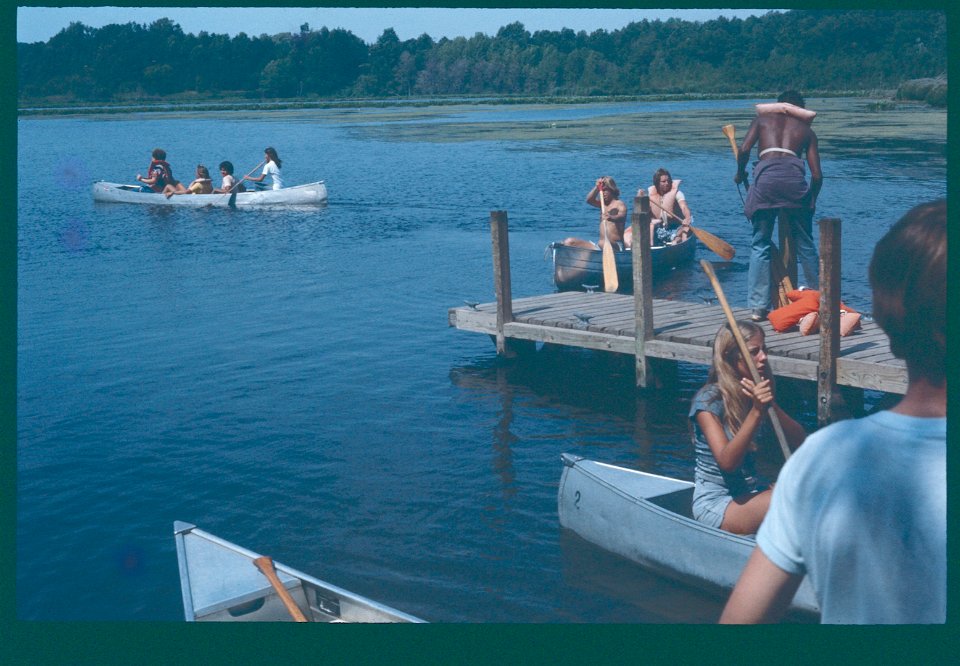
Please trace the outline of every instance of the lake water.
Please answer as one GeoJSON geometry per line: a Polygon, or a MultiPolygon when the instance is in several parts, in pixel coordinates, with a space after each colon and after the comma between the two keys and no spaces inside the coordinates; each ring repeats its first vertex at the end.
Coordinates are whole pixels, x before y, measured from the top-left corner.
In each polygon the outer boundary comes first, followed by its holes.
{"type": "MultiPolygon", "coordinates": [[[[180,519],[349,589],[435,622],[713,622],[723,602],[659,578],[560,531],[555,505],[562,452],[692,479],[693,459],[685,415],[690,397],[706,377],[704,367],[681,366],[678,386],[641,396],[633,390],[630,359],[548,347],[521,364],[500,360],[489,337],[447,328],[447,308],[493,298],[489,212],[508,210],[514,297],[553,291],[546,245],[571,234],[593,238],[598,215],[583,200],[598,175],[612,174],[628,199],[663,165],[681,180],[698,225],[728,240],[739,254],[717,270],[733,305],[745,304],[749,229],[733,179],[734,163],[720,125],[735,122],[742,137],[755,101],[557,106],[481,106],[300,112],[159,114],[19,119],[16,608],[20,620],[179,620],[183,618],[172,527],[180,519]],[[268,145],[278,148],[287,185],[325,179],[330,205],[321,209],[190,210],[93,203],[91,181],[133,182],[155,146],[164,146],[177,177],[189,181],[195,164],[232,160],[239,175],[253,168],[268,145]]],[[[946,112],[911,106],[870,114],[865,100],[812,100],[826,179],[817,215],[843,219],[843,299],[869,313],[866,266],[875,241],[910,206],[946,193],[946,112]]],[[[713,294],[704,274],[692,266],[657,283],[654,295],[695,301],[713,294]]],[[[812,426],[812,402],[799,391],[792,407],[812,426]]]]}

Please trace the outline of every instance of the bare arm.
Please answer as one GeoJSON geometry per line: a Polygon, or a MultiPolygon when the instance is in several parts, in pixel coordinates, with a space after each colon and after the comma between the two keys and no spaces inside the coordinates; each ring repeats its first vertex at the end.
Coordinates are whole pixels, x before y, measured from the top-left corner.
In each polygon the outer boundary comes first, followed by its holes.
{"type": "Polygon", "coordinates": [[[752,122],[738,150],[737,162],[738,166],[737,173],[734,179],[738,184],[744,181],[746,177],[746,167],[749,161],[751,150],[759,138],[758,120],[756,117],[752,122]]]}
{"type": "Polygon", "coordinates": [[[804,428],[778,405],[774,403],[773,408],[777,414],[791,450],[795,450],[805,441],[807,434],[804,428]]]}
{"type": "Polygon", "coordinates": [[[818,146],[818,140],[816,135],[811,129],[809,142],[806,151],[807,161],[811,176],[811,183],[809,195],[809,201],[811,208],[815,207],[817,197],[822,186],[822,174],[818,146]]]}
{"type": "Polygon", "coordinates": [[[588,194],[586,199],[586,203],[597,208],[601,208],[601,204],[599,200],[599,193],[602,181],[602,179],[598,179],[595,185],[588,194]]]}
{"type": "Polygon", "coordinates": [[[768,559],[759,547],[755,547],[722,613],[719,621],[723,624],[751,624],[776,622],[783,616],[802,580],[802,576],[785,572],[768,559]]]}
{"type": "Polygon", "coordinates": [[[685,226],[690,226],[692,219],[692,215],[688,205],[685,199],[678,202],[681,210],[683,214],[683,220],[682,224],[685,226]]]}
{"type": "Polygon", "coordinates": [[[735,434],[732,439],[727,439],[723,426],[715,414],[705,411],[697,412],[696,419],[698,424],[720,469],[726,472],[731,472],[740,467],[762,419],[762,412],[758,409],[752,408],[735,434]]]}

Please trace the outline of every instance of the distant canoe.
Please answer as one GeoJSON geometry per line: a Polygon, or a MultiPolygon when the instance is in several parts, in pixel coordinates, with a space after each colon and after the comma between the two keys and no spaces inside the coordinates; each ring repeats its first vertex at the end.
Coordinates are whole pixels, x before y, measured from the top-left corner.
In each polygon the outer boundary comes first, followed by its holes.
{"type": "MultiPolygon", "coordinates": [[[[185,617],[187,621],[247,622],[252,621],[294,621],[269,581],[253,562],[260,555],[180,521],[175,521],[174,530],[185,617]]],[[[277,576],[308,621],[362,623],[425,622],[418,618],[343,589],[281,564],[273,563],[277,576]]]]}
{"type": "MultiPolygon", "coordinates": [[[[559,524],[589,542],[671,578],[727,595],[735,584],[755,545],[754,537],[737,535],[705,525],[692,517],[693,483],[589,460],[569,454],[562,454],[563,469],[558,492],[559,524]]],[[[809,578],[804,578],[792,601],[791,608],[810,614],[820,612],[809,578]]]]}
{"type": "MultiPolygon", "coordinates": [[[[560,291],[584,290],[586,285],[594,285],[598,290],[603,291],[602,251],[566,245],[560,242],[553,242],[547,248],[553,252],[554,276],[554,283],[560,291]]],[[[686,241],[675,245],[651,247],[652,275],[659,275],[693,261],[697,242],[695,236],[690,235],[686,241]]],[[[622,293],[632,293],[633,286],[632,249],[621,252],[614,252],[619,286],[618,291],[622,293]]]]}
{"type": "MultiPolygon", "coordinates": [[[[139,186],[97,181],[93,185],[93,199],[99,202],[165,205],[227,207],[231,205],[231,194],[220,193],[212,194],[195,194],[175,195],[168,198],[160,193],[140,191],[139,186]]],[[[285,205],[300,206],[321,205],[327,203],[327,190],[324,180],[312,183],[276,190],[271,189],[237,192],[232,205],[240,207],[285,205]]]]}

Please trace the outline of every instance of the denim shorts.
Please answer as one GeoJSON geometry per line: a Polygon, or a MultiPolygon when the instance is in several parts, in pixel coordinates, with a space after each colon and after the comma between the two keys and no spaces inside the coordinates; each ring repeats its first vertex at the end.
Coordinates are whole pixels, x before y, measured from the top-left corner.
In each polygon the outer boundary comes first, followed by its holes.
{"type": "Polygon", "coordinates": [[[709,481],[697,480],[692,505],[693,516],[697,521],[718,529],[721,525],[728,505],[733,499],[726,487],[709,481]]]}
{"type": "MultiPolygon", "coordinates": [[[[727,507],[734,498],[730,493],[729,489],[722,485],[702,478],[697,478],[692,505],[692,514],[697,521],[712,527],[719,529],[722,523],[727,507]]],[[[769,488],[769,485],[761,482],[756,488],[745,493],[752,495],[758,494],[769,488]]]]}

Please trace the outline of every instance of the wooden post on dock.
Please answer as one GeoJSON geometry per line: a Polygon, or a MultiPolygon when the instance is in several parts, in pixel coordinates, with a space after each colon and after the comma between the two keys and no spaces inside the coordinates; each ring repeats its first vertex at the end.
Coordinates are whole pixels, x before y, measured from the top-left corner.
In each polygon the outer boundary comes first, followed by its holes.
{"type": "Polygon", "coordinates": [[[497,303],[496,334],[495,340],[497,354],[511,356],[511,351],[504,333],[504,325],[513,320],[512,303],[512,293],[510,271],[508,232],[508,220],[506,211],[491,211],[490,218],[493,254],[494,287],[497,303]]]}
{"type": "Polygon", "coordinates": [[[831,422],[835,403],[840,397],[837,386],[837,362],[840,346],[841,220],[833,217],[819,220],[820,232],[820,303],[819,314],[820,338],[817,379],[818,410],[818,425],[821,427],[831,422]]]}
{"type": "Polygon", "coordinates": [[[651,339],[654,335],[652,304],[652,276],[650,238],[650,212],[648,196],[644,193],[634,199],[633,211],[631,216],[632,234],[632,259],[633,287],[635,311],[635,362],[636,386],[643,388],[647,387],[650,377],[650,366],[647,359],[645,345],[647,340],[651,339]]]}

